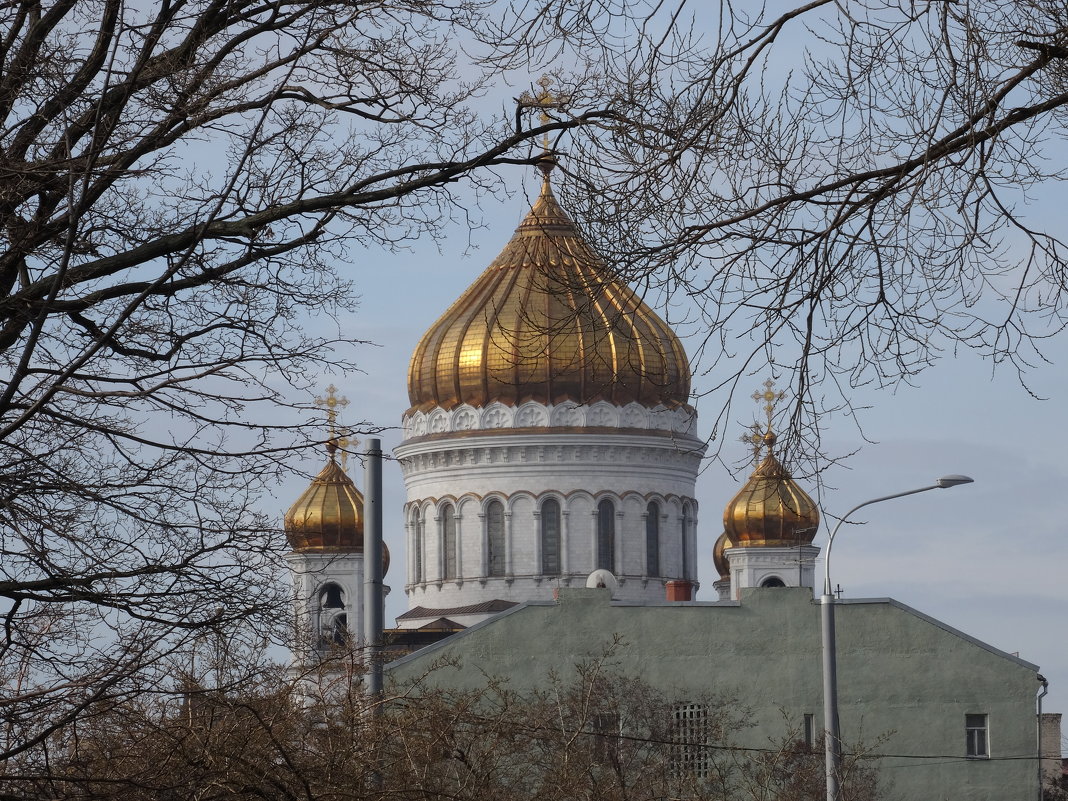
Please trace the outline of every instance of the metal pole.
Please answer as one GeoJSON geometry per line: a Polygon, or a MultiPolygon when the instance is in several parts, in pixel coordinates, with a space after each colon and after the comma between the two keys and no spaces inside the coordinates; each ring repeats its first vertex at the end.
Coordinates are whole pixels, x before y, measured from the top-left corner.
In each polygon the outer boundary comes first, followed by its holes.
{"type": "Polygon", "coordinates": [[[866,506],[935,489],[951,487],[973,482],[971,478],[961,475],[950,475],[938,479],[935,484],[869,500],[855,506],[842,516],[829,536],[824,561],[825,574],[824,589],[821,599],[821,626],[822,630],[825,750],[826,796],[827,801],[841,801],[840,784],[841,762],[841,750],[837,682],[835,617],[834,608],[836,601],[831,588],[830,559],[834,538],[840,528],[853,513],[866,506]]]}
{"type": "Polygon", "coordinates": [[[828,801],[838,801],[840,794],[839,786],[841,751],[838,713],[834,595],[826,592],[821,597],[821,615],[822,629],[825,748],[825,761],[827,797],[828,801]]]}
{"type": "Polygon", "coordinates": [[[366,694],[376,710],[378,699],[382,691],[383,677],[381,654],[384,620],[383,596],[382,495],[382,456],[380,439],[372,438],[367,441],[365,476],[364,531],[364,652],[367,665],[366,694]]]}
{"type": "Polygon", "coordinates": [[[1043,758],[1044,758],[1042,736],[1042,711],[1043,705],[1042,700],[1048,692],[1048,682],[1042,674],[1038,674],[1037,679],[1041,684],[1041,688],[1037,695],[1037,740],[1038,762],[1038,790],[1037,797],[1038,801],[1043,801],[1044,795],[1043,787],[1044,783],[1043,758]]]}

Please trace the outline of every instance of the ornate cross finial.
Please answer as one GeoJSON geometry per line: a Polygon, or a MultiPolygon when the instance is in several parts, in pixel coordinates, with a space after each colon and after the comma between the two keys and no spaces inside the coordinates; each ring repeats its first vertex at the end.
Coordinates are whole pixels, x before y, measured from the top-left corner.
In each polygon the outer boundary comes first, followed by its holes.
{"type": "Polygon", "coordinates": [[[773,388],[775,384],[771,378],[764,382],[764,391],[757,391],[751,396],[755,401],[764,403],[764,409],[767,419],[767,431],[772,432],[772,423],[776,405],[780,401],[786,396],[784,391],[775,392],[773,388]]]}
{"type": "Polygon", "coordinates": [[[757,423],[753,423],[749,428],[749,433],[742,435],[738,440],[752,448],[753,452],[753,463],[754,467],[759,466],[761,452],[764,442],[763,436],[761,432],[761,426],[757,423]]]}
{"type": "MultiPolygon", "coordinates": [[[[325,407],[329,433],[328,448],[332,460],[337,447],[345,447],[344,443],[348,442],[346,438],[338,439],[336,425],[338,409],[346,407],[349,402],[347,398],[337,396],[337,388],[332,384],[327,387],[325,397],[317,397],[314,402],[317,406],[325,407]]],[[[343,451],[343,462],[345,456],[343,451]]]]}
{"type": "MultiPolygon", "coordinates": [[[[548,124],[551,120],[547,109],[560,109],[570,100],[568,95],[557,95],[550,91],[552,81],[547,75],[543,75],[536,83],[542,88],[534,96],[525,90],[519,97],[520,108],[540,108],[539,121],[542,125],[548,124]]],[[[546,154],[550,151],[549,135],[547,131],[543,136],[543,149],[546,154]]]]}
{"type": "Polygon", "coordinates": [[[347,434],[343,434],[335,440],[338,448],[341,452],[341,465],[342,469],[347,471],[347,464],[349,451],[357,447],[360,441],[354,439],[350,439],[347,434]]]}

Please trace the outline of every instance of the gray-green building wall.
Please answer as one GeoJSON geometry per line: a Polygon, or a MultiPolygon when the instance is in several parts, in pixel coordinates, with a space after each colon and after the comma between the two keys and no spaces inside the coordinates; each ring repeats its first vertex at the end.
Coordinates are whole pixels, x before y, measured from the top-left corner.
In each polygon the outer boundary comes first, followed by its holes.
{"type": "MultiPolygon", "coordinates": [[[[487,676],[506,678],[513,690],[544,686],[551,672],[566,677],[580,661],[599,656],[618,634],[624,643],[611,657],[621,673],[638,678],[679,701],[711,694],[737,698],[752,714],[752,725],[744,737],[764,745],[787,735],[787,720],[800,721],[807,712],[822,727],[822,681],[819,607],[806,587],[744,590],[740,602],[629,605],[611,602],[609,590],[560,590],[558,603],[528,603],[388,666],[388,676],[399,682],[418,678],[441,656],[457,663],[431,672],[431,681],[441,686],[475,689],[485,684],[487,676]]],[[[838,672],[842,741],[873,745],[887,800],[1032,801],[1037,798],[1036,666],[984,644],[890,599],[843,601],[837,606],[838,672]],[[970,759],[965,755],[965,714],[988,714],[990,759],[970,759]]]]}

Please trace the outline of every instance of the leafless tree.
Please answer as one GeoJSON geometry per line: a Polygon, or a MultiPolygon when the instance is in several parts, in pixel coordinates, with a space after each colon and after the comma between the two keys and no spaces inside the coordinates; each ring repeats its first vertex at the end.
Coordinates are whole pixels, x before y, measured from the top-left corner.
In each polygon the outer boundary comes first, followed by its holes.
{"type": "MultiPolygon", "coordinates": [[[[352,305],[354,271],[345,265],[354,249],[398,247],[467,212],[452,187],[466,176],[477,191],[493,188],[493,165],[533,162],[540,150],[526,143],[540,128],[513,124],[512,112],[481,114],[475,104],[499,70],[532,63],[530,49],[546,45],[529,34],[490,40],[492,8],[480,2],[185,0],[130,4],[114,0],[20,0],[0,8],[0,613],[0,762],[38,747],[80,718],[163,686],[176,661],[222,631],[247,638],[250,647],[278,636],[278,609],[288,599],[280,584],[278,523],[257,511],[293,448],[307,444],[293,409],[312,375],[349,364],[308,321],[352,305]]],[[[575,127],[606,112],[595,109],[552,124],[575,127]]]]}
{"type": "MultiPolygon", "coordinates": [[[[822,753],[787,739],[764,748],[738,748],[735,738],[746,729],[744,708],[729,699],[704,698],[702,727],[677,728],[672,701],[641,682],[608,669],[602,660],[580,666],[574,681],[548,680],[541,692],[516,693],[504,682],[489,681],[481,690],[457,692],[412,685],[393,687],[381,714],[371,717],[363,695],[336,691],[318,701],[306,694],[312,675],[290,684],[277,672],[224,692],[190,685],[181,699],[142,699],[115,707],[54,739],[52,768],[46,773],[11,775],[7,787],[21,798],[83,799],[234,798],[348,799],[365,798],[546,801],[561,798],[649,801],[664,798],[725,801],[816,801],[823,797],[822,753]]],[[[872,801],[879,797],[875,773],[867,766],[850,767],[848,797],[872,801]]]]}
{"type": "Polygon", "coordinates": [[[572,178],[560,184],[577,216],[613,263],[707,336],[698,363],[711,370],[722,354],[740,356],[722,382],[731,387],[762,360],[793,371],[796,431],[862,384],[904,382],[946,350],[966,346],[1023,371],[1064,323],[1065,261],[1060,232],[1040,228],[1024,214],[1021,192],[1061,177],[1049,143],[1060,136],[1065,103],[1066,18],[1056,2],[810,2],[785,12],[723,2],[716,8],[622,0],[289,2],[199,0],[128,5],[115,0],[21,0],[0,8],[0,545],[0,726],[0,760],[38,749],[75,721],[162,685],[180,657],[222,630],[246,639],[250,653],[275,634],[281,602],[275,524],[257,511],[285,457],[308,440],[279,417],[323,364],[347,366],[306,321],[352,304],[351,254],[402,245],[468,215],[470,195],[500,188],[494,166],[534,163],[544,132],[572,178]],[[499,82],[559,66],[549,122],[528,119],[499,82]]]}
{"type": "Polygon", "coordinates": [[[1065,328],[1068,279],[1064,232],[1058,216],[1048,213],[1065,171],[1063,136],[1068,90],[1068,16],[1063,3],[1046,0],[967,2],[873,0],[758,5],[725,1],[711,6],[673,3],[647,53],[634,52],[627,69],[605,74],[617,117],[595,137],[589,129],[565,139],[573,157],[563,163],[574,174],[561,191],[611,260],[645,283],[680,325],[704,338],[697,361],[726,395],[772,365],[799,400],[791,425],[794,435],[812,427],[822,410],[849,408],[857,387],[907,384],[923,369],[966,348],[1021,376],[1043,360],[1044,343],[1065,328]]]}

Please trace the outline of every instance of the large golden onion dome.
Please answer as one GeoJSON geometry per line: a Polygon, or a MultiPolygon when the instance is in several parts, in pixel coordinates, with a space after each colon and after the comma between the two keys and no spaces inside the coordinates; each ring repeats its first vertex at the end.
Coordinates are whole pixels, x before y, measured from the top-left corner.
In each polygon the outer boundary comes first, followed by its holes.
{"type": "Polygon", "coordinates": [[[772,447],[777,439],[770,429],[762,438],[768,449],[767,455],[756,469],[749,480],[726,507],[724,514],[725,535],[735,547],[765,546],[770,547],[787,547],[810,544],[817,533],[820,516],[815,503],[794,481],[773,453],[772,447]]]}
{"type": "Polygon", "coordinates": [[[441,407],[449,410],[463,403],[482,408],[496,401],[512,406],[531,400],[550,405],[569,400],[581,404],[604,400],[621,406],[635,401],[649,408],[662,404],[670,409],[688,403],[691,374],[684,349],[673,331],[629,286],[617,279],[581,235],[553,195],[548,177],[552,164],[546,159],[541,194],[500,255],[425,334],[414,351],[409,368],[410,413],[441,407]]]}
{"type": "MultiPolygon", "coordinates": [[[[364,499],[351,479],[334,459],[334,447],[330,447],[331,458],[305,491],[285,514],[284,523],[287,538],[293,550],[299,552],[364,552],[364,499]]],[[[390,559],[388,550],[383,542],[383,576],[388,569],[390,559]]]]}

